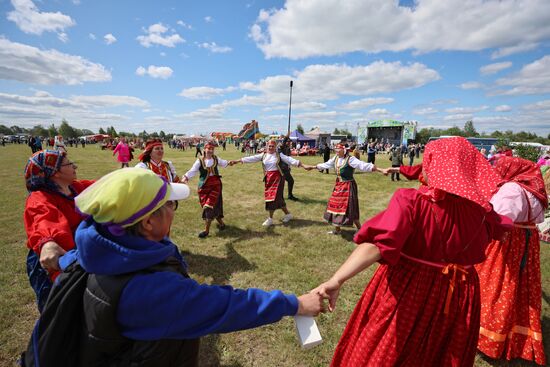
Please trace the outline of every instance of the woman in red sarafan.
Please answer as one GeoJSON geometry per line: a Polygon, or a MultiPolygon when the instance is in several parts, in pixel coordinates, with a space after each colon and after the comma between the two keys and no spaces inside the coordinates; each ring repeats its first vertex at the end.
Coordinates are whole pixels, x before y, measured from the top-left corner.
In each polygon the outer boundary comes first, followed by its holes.
{"type": "Polygon", "coordinates": [[[541,327],[541,290],[540,247],[539,234],[534,224],[544,221],[544,212],[549,203],[542,175],[535,163],[520,158],[502,157],[496,162],[495,169],[502,179],[499,185],[500,189],[491,200],[495,211],[510,218],[514,223],[514,229],[500,241],[491,241],[486,252],[487,260],[476,266],[480,278],[482,306],[478,349],[491,358],[504,359],[522,358],[542,365],[546,364],[541,327]]]}
{"type": "Polygon", "coordinates": [[[27,270],[31,284],[37,296],[39,310],[41,309],[48,295],[51,283],[59,273],[59,267],[58,260],[61,255],[75,247],[74,234],[83,217],[75,210],[74,197],[95,181],[77,180],[76,173],[77,165],[68,160],[66,152],[55,150],[44,150],[36,153],[30,157],[25,168],[26,187],[29,193],[25,204],[24,223],[27,236],[27,246],[30,250],[27,259],[27,270]]]}
{"type": "Polygon", "coordinates": [[[500,179],[488,163],[468,141],[459,137],[437,140],[427,145],[423,165],[424,184],[418,189],[400,189],[395,192],[386,210],[364,223],[353,240],[359,245],[331,279],[314,290],[329,299],[329,310],[333,310],[341,287],[344,282],[377,261],[381,264],[366,288],[351,317],[338,344],[332,362],[332,366],[385,366],[404,365],[447,366],[473,366],[478,338],[480,309],[479,282],[473,264],[483,262],[486,245],[494,238],[500,238],[507,229],[511,228],[511,222],[493,211],[489,201],[500,179]]]}

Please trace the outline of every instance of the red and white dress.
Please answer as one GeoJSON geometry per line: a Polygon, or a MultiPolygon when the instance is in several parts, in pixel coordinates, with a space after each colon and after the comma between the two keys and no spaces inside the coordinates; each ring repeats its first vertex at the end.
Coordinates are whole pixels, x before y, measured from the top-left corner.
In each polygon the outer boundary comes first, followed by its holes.
{"type": "Polygon", "coordinates": [[[369,242],[377,246],[381,254],[380,265],[366,288],[353,313],[337,346],[331,366],[393,366],[397,365],[418,366],[473,366],[478,338],[480,309],[479,288],[477,273],[472,265],[483,261],[485,247],[494,238],[499,238],[505,229],[499,215],[461,197],[443,192],[430,196],[428,187],[423,186],[419,189],[400,189],[396,191],[387,208],[364,224],[353,240],[358,244],[369,242]]]}
{"type": "Polygon", "coordinates": [[[255,155],[241,158],[242,163],[253,163],[262,162],[264,170],[264,184],[265,182],[264,191],[265,209],[270,211],[286,207],[286,203],[283,196],[284,190],[284,177],[279,166],[280,159],[281,160],[291,166],[299,166],[300,161],[280,153],[262,153],[255,155]]]}
{"type": "Polygon", "coordinates": [[[510,218],[514,223],[514,229],[506,235],[502,241],[492,241],[486,250],[487,260],[476,267],[480,277],[482,305],[478,349],[491,358],[508,360],[520,358],[542,365],[546,364],[541,327],[541,296],[540,247],[539,235],[534,224],[544,221],[544,208],[539,199],[515,182],[509,182],[502,185],[491,201],[495,211],[510,218]]]}
{"type": "Polygon", "coordinates": [[[165,178],[169,182],[179,182],[180,180],[177,175],[176,170],[174,166],[171,161],[162,161],[158,163],[152,160],[148,162],[140,162],[134,167],[139,168],[149,169],[156,174],[165,178]]]}

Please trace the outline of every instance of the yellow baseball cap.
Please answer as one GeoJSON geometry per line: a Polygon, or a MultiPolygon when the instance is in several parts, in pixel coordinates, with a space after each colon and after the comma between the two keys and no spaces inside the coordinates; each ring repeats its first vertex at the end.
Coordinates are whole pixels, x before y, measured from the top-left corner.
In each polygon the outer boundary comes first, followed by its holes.
{"type": "Polygon", "coordinates": [[[87,188],[75,198],[76,207],[83,215],[92,217],[94,221],[108,228],[110,232],[116,235],[124,234],[124,228],[133,225],[155,211],[170,200],[179,200],[186,199],[190,192],[188,185],[177,183],[169,183],[162,177],[149,170],[140,168],[122,168],[106,175],[87,188]]]}

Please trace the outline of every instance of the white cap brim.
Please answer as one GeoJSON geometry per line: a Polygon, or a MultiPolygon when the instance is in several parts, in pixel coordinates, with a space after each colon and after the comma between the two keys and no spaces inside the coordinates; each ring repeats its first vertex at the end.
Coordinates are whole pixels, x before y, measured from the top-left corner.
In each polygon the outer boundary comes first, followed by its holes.
{"type": "Polygon", "coordinates": [[[181,200],[185,199],[189,197],[190,191],[189,187],[185,184],[179,183],[171,183],[170,185],[172,189],[171,192],[170,196],[168,200],[181,200]]]}

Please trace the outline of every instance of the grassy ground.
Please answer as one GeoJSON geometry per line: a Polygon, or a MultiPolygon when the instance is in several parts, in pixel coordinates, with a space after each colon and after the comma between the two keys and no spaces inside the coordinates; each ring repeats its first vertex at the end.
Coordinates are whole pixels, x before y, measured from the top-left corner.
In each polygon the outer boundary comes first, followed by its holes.
{"type": "MultiPolygon", "coordinates": [[[[202,229],[201,212],[196,193],[187,201],[181,203],[176,215],[172,231],[173,239],[186,254],[192,277],[201,282],[231,285],[244,288],[251,287],[282,290],[299,294],[306,292],[328,278],[353,249],[352,230],[346,230],[342,237],[325,234],[331,228],[323,222],[322,215],[334,182],[334,176],[294,168],[295,194],[302,200],[297,203],[289,201],[287,206],[296,218],[287,225],[280,224],[281,211],[276,212],[275,217],[277,225],[267,231],[260,226],[266,216],[263,201],[262,170],[260,164],[250,165],[239,165],[222,170],[224,186],[224,208],[228,227],[223,233],[214,228],[207,239],[198,239],[197,235],[202,229]]],[[[25,346],[37,315],[34,300],[25,272],[25,235],[22,220],[26,192],[22,175],[24,166],[29,155],[29,147],[22,145],[0,146],[0,155],[4,163],[0,169],[0,201],[3,209],[0,213],[0,366],[11,366],[25,346]]],[[[374,266],[348,282],[341,292],[337,309],[334,313],[320,316],[317,320],[324,342],[311,350],[300,350],[292,319],[288,318],[276,324],[247,331],[204,337],[201,352],[203,366],[327,366],[348,318],[373,272],[374,266]]],[[[386,177],[376,174],[357,174],[362,222],[384,208],[397,187],[417,187],[417,182],[392,182],[386,177]]],[[[97,146],[88,146],[84,149],[69,148],[70,158],[79,164],[79,178],[95,179],[119,166],[108,151],[99,151],[97,146]]],[[[543,289],[543,330],[546,353],[550,358],[550,246],[543,243],[541,254],[543,289]]],[[[184,173],[194,162],[194,151],[179,152],[167,148],[166,158],[172,160],[180,174],[184,173]]],[[[475,361],[477,366],[530,366],[521,360],[508,363],[490,361],[479,357],[475,361]]],[[[232,159],[240,157],[239,153],[230,146],[227,152],[218,151],[221,158],[232,159]]],[[[383,167],[389,166],[389,159],[380,155],[377,162],[383,167]]],[[[319,161],[319,157],[305,157],[304,163],[312,164],[319,161]]],[[[190,186],[195,187],[196,177],[190,186]]]]}

